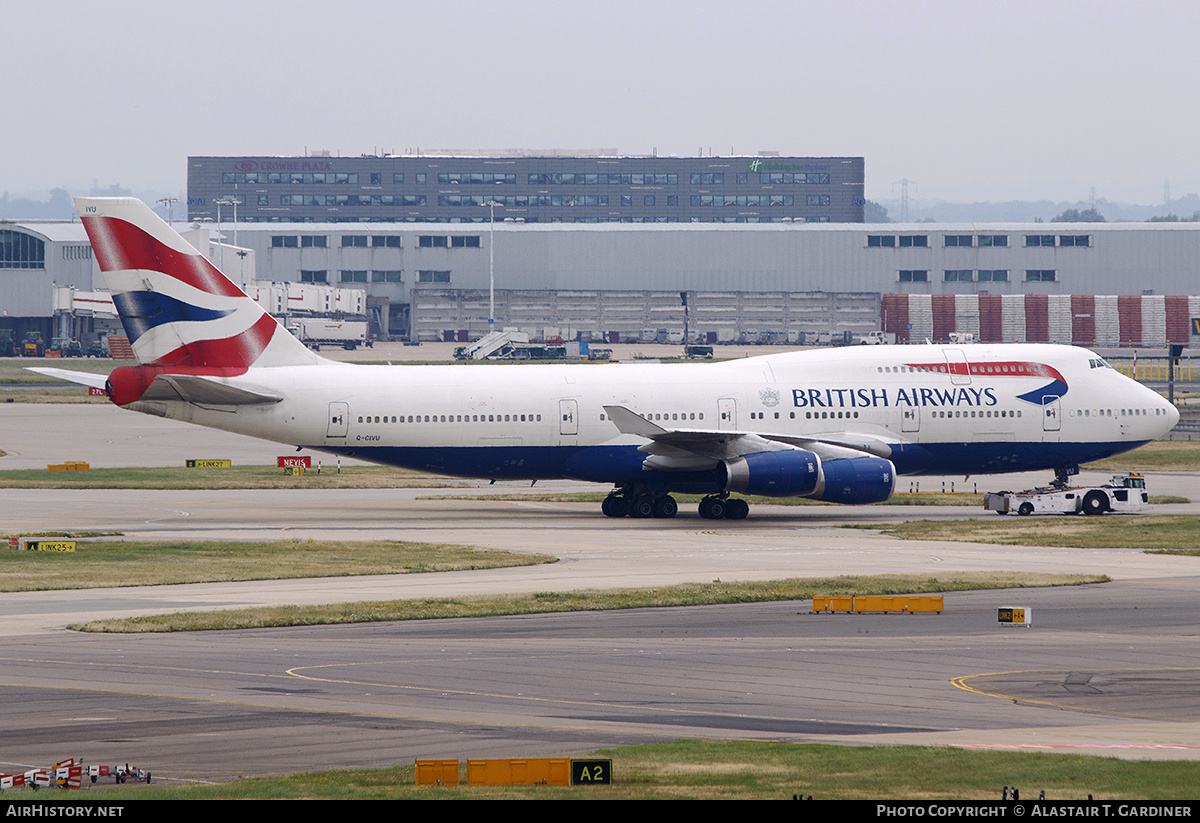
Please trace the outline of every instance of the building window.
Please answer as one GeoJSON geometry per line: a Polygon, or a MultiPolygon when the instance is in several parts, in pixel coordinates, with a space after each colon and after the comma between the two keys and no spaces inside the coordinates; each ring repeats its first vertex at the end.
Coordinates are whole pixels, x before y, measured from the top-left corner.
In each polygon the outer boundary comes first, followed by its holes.
{"type": "Polygon", "coordinates": [[[327,248],[327,236],[321,235],[311,235],[307,236],[301,236],[301,247],[306,247],[327,248]]]}
{"type": "Polygon", "coordinates": [[[421,235],[419,238],[419,248],[448,248],[448,237],[440,235],[421,235]]]}
{"type": "Polygon", "coordinates": [[[367,270],[340,270],[340,282],[347,283],[367,283],[367,270]]]}
{"type": "MultiPolygon", "coordinates": [[[[426,173],[415,173],[415,183],[419,185],[424,185],[426,182],[426,173]]],[[[403,176],[401,175],[401,182],[403,182],[403,176]]]]}
{"type": "Polygon", "coordinates": [[[925,270],[899,270],[899,282],[928,282],[928,272],[925,270]]]}
{"type": "Polygon", "coordinates": [[[449,283],[451,271],[420,270],[418,273],[418,282],[425,283],[449,283]]]}
{"type": "Polygon", "coordinates": [[[644,206],[655,206],[655,195],[644,195],[644,206]]]}
{"type": "Polygon", "coordinates": [[[1026,270],[1025,282],[1052,282],[1056,281],[1056,270],[1026,270]]]}
{"type": "Polygon", "coordinates": [[[830,205],[830,195],[807,195],[806,198],[807,205],[812,206],[826,206],[830,205]]]}
{"type": "Polygon", "coordinates": [[[944,270],[944,282],[973,282],[972,270],[944,270]]]}
{"type": "Polygon", "coordinates": [[[1059,247],[1090,247],[1090,236],[1086,235],[1066,235],[1064,236],[1059,236],[1059,247]]]}
{"type": "Polygon", "coordinates": [[[25,233],[6,230],[0,230],[0,269],[45,269],[45,243],[41,239],[25,233]]]}
{"type": "Polygon", "coordinates": [[[451,236],[451,248],[481,248],[480,236],[476,235],[471,236],[463,235],[451,236]]]}
{"type": "Polygon", "coordinates": [[[912,236],[899,236],[899,245],[901,248],[910,247],[928,247],[928,238],[924,235],[916,235],[912,236]]]}
{"type": "Polygon", "coordinates": [[[896,247],[896,240],[895,236],[889,235],[873,235],[868,237],[867,248],[878,247],[896,247]]]}
{"type": "Polygon", "coordinates": [[[978,282],[1008,282],[1008,270],[978,270],[978,282]]]}
{"type": "Polygon", "coordinates": [[[299,238],[296,236],[272,236],[272,248],[295,248],[299,246],[299,238]]]}
{"type": "Polygon", "coordinates": [[[300,281],[303,283],[324,283],[328,281],[327,270],[301,270],[301,276],[300,281]]]}
{"type": "Polygon", "coordinates": [[[1008,239],[1007,235],[978,235],[978,247],[1008,247],[1008,239]]]}
{"type": "Polygon", "coordinates": [[[972,247],[972,236],[968,235],[947,235],[944,237],[945,247],[972,247]]]}
{"type": "Polygon", "coordinates": [[[393,184],[398,185],[404,184],[404,173],[393,173],[393,184]]]}
{"type": "Polygon", "coordinates": [[[402,270],[374,270],[371,274],[371,281],[374,283],[402,283],[402,270]]]}
{"type": "Polygon", "coordinates": [[[389,235],[385,236],[377,235],[371,237],[371,243],[372,247],[401,248],[401,236],[395,235],[389,235]]]}
{"type": "Polygon", "coordinates": [[[1025,247],[1055,247],[1055,237],[1052,235],[1025,235],[1025,247]]]}
{"type": "Polygon", "coordinates": [[[365,248],[368,244],[366,235],[343,235],[341,239],[341,245],[343,248],[352,247],[361,247],[365,248]]]}

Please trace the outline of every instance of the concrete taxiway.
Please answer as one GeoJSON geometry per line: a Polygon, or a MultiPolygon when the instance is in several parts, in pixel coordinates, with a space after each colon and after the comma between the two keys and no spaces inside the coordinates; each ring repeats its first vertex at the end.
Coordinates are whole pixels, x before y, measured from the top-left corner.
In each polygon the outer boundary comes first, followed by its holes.
{"type": "MultiPolygon", "coordinates": [[[[912,516],[893,507],[757,507],[746,522],[704,521],[688,510],[672,521],[608,520],[593,505],[432,499],[446,490],[151,492],[17,490],[0,490],[0,528],[9,533],[61,528],[110,530],[144,538],[201,539],[284,536],[450,541],[557,555],[559,564],[497,571],[0,594],[0,720],[6,732],[0,771],[81,755],[90,762],[137,762],[164,778],[217,780],[247,774],[407,762],[416,757],[575,754],[600,747],[688,736],[859,744],[897,742],[1074,750],[1134,757],[1200,757],[1200,618],[1195,611],[1200,575],[1195,559],[1147,555],[1135,550],[1054,549],[904,541],[840,527],[912,516]],[[901,572],[929,574],[988,569],[1109,574],[1116,583],[1063,589],[950,594],[945,615],[810,615],[807,602],[150,636],[95,636],[67,631],[66,624],[95,617],[249,605],[657,585],[683,581],[901,572]],[[1009,604],[1033,608],[1032,628],[1003,628],[996,623],[996,608],[1009,604]]],[[[182,425],[112,410],[136,422],[137,432],[110,434],[89,416],[106,407],[26,407],[34,412],[12,415],[0,410],[0,426],[22,460],[89,459],[102,466],[106,452],[147,465],[168,448],[195,456],[258,455],[270,463],[280,447],[184,426],[182,434],[156,427],[182,425]],[[101,439],[112,441],[90,453],[50,457],[101,439]],[[48,417],[63,434],[47,440],[48,417]]],[[[1200,497],[1195,476],[1165,474],[1151,489],[1200,497]]],[[[918,516],[958,517],[980,513],[936,506],[918,516]]]]}

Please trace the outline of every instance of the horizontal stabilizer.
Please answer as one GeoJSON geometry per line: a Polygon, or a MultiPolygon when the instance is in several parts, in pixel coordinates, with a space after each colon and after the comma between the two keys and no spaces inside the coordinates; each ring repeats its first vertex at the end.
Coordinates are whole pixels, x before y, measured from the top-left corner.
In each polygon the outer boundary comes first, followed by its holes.
{"type": "Polygon", "coordinates": [[[47,376],[95,388],[104,389],[107,375],[82,372],[50,367],[26,367],[27,370],[47,376]]]}
{"type": "Polygon", "coordinates": [[[228,385],[206,376],[190,375],[167,375],[158,375],[140,399],[169,401],[180,400],[200,405],[216,405],[229,406],[266,404],[282,402],[282,396],[265,392],[258,392],[228,385]]]}

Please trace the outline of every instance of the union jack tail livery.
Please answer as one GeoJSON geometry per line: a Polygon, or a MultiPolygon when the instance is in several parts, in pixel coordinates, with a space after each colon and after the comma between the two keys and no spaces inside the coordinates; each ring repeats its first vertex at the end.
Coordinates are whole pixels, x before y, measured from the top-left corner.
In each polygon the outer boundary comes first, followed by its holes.
{"type": "Polygon", "coordinates": [[[252,366],[308,365],[320,361],[239,288],[139,200],[132,198],[76,198],[75,202],[138,362],[147,366],[185,369],[193,373],[230,375],[242,374],[252,366]]]}

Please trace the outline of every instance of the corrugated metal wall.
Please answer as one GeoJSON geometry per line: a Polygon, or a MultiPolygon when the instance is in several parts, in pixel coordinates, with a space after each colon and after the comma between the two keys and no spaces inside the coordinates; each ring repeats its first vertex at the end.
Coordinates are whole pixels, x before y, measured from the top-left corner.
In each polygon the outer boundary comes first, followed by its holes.
{"type": "Polygon", "coordinates": [[[1191,337],[1191,317],[1200,318],[1200,297],[1151,295],[891,295],[883,295],[881,319],[883,330],[896,334],[899,341],[947,341],[950,332],[969,332],[982,342],[1052,342],[1102,346],[1146,346],[1165,347],[1168,342],[1188,345],[1191,337]]]}

